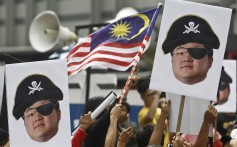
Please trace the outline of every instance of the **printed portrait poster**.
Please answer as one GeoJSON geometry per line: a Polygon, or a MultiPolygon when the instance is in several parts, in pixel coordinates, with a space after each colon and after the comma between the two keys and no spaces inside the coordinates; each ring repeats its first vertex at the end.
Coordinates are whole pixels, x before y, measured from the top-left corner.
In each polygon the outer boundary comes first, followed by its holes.
{"type": "Polygon", "coordinates": [[[7,94],[8,116],[9,124],[10,146],[13,147],[57,147],[67,147],[71,146],[70,125],[69,102],[67,67],[66,60],[61,59],[59,60],[54,60],[12,64],[6,65],[6,86],[7,94]]]}
{"type": "MultiPolygon", "coordinates": [[[[196,135],[198,135],[203,121],[204,115],[208,107],[209,104],[210,106],[210,101],[208,100],[201,99],[190,97],[185,97],[184,106],[183,110],[181,123],[180,130],[181,133],[196,135]]],[[[166,93],[166,98],[171,99],[171,107],[169,119],[169,131],[172,132],[176,132],[177,125],[179,113],[180,103],[181,99],[181,95],[174,94],[170,93],[166,93]]],[[[209,133],[209,136],[212,136],[211,130],[209,133]]]]}
{"type": "Polygon", "coordinates": [[[0,66],[0,113],[1,115],[2,102],[3,98],[3,94],[4,82],[4,78],[5,66],[0,66]]]}
{"type": "Polygon", "coordinates": [[[229,98],[228,96],[228,101],[221,105],[217,105],[216,108],[218,112],[222,112],[235,113],[236,111],[236,60],[224,60],[223,63],[224,69],[227,74],[231,77],[232,81],[232,83],[229,83],[230,91],[229,98]]]}
{"type": "Polygon", "coordinates": [[[232,10],[230,9],[192,2],[177,0],[166,0],[162,17],[155,57],[151,78],[150,89],[158,90],[177,94],[187,96],[210,100],[215,100],[224,55],[230,23],[231,14],[232,10]]]}

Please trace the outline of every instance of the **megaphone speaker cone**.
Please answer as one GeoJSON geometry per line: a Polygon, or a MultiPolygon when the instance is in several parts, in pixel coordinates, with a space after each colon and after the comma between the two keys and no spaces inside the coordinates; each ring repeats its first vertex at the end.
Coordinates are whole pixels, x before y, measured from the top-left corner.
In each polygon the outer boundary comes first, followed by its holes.
{"type": "Polygon", "coordinates": [[[71,42],[77,39],[77,38],[76,34],[72,32],[67,28],[64,27],[60,25],[60,22],[58,17],[55,12],[51,11],[43,11],[34,18],[31,24],[29,32],[29,39],[32,46],[36,51],[41,52],[46,52],[52,50],[57,44],[62,43],[71,42]]]}

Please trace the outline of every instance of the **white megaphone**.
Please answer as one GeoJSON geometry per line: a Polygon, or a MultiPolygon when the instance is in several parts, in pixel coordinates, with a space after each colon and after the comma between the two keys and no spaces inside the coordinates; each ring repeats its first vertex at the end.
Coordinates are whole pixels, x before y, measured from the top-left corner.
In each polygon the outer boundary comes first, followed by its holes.
{"type": "Polygon", "coordinates": [[[51,11],[47,10],[49,11],[44,11],[37,15],[32,22],[30,27],[29,34],[29,39],[32,46],[36,51],[41,52],[46,52],[54,48],[57,44],[62,43],[70,43],[77,40],[78,37],[77,36],[74,32],[71,31],[67,28],[60,25],[60,22],[58,17],[55,12],[51,11]]]}
{"type": "Polygon", "coordinates": [[[137,10],[131,7],[125,7],[123,8],[117,13],[115,18],[106,22],[111,23],[112,23],[118,20],[131,15],[137,14],[139,12],[137,10]]]}

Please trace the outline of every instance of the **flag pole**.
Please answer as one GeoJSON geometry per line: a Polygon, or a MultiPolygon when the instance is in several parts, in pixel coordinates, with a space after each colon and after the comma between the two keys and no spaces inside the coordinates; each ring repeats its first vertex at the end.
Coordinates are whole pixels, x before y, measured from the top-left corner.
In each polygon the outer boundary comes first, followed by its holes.
{"type": "Polygon", "coordinates": [[[135,59],[135,63],[132,68],[130,72],[130,74],[128,78],[122,91],[122,92],[121,96],[119,100],[119,104],[123,103],[122,102],[122,101],[128,92],[130,83],[133,75],[136,69],[136,67],[138,63],[135,59]]]}
{"type": "MultiPolygon", "coordinates": [[[[122,91],[122,92],[121,96],[119,100],[119,104],[121,103],[123,99],[126,95],[128,92],[129,85],[131,81],[131,79],[135,71],[136,67],[138,63],[138,62],[135,58],[135,62],[133,66],[129,76],[122,91]]],[[[150,36],[152,32],[152,28],[153,29],[157,18],[159,13],[160,9],[158,11],[159,6],[161,9],[162,5],[163,4],[159,3],[155,12],[155,13],[152,18],[151,23],[148,28],[146,36],[150,36]]],[[[142,51],[144,51],[145,46],[143,44],[141,45],[142,51]]],[[[145,38],[144,39],[145,41],[145,38]]]]}
{"type": "Polygon", "coordinates": [[[176,133],[179,132],[180,132],[182,119],[183,111],[184,107],[185,97],[186,96],[182,95],[181,98],[179,111],[177,123],[176,129],[176,133]]]}

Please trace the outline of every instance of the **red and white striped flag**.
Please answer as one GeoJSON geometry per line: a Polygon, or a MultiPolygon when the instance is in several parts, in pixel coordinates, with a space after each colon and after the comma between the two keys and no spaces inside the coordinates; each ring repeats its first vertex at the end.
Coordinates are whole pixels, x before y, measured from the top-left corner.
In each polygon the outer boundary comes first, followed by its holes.
{"type": "Polygon", "coordinates": [[[122,19],[110,24],[91,34],[75,45],[66,58],[67,58],[68,68],[68,74],[70,78],[77,74],[80,70],[85,69],[90,66],[97,65],[102,66],[116,70],[123,71],[127,70],[131,66],[137,63],[140,59],[148,42],[153,29],[160,10],[162,6],[160,3],[157,8],[145,11],[122,19]]]}

